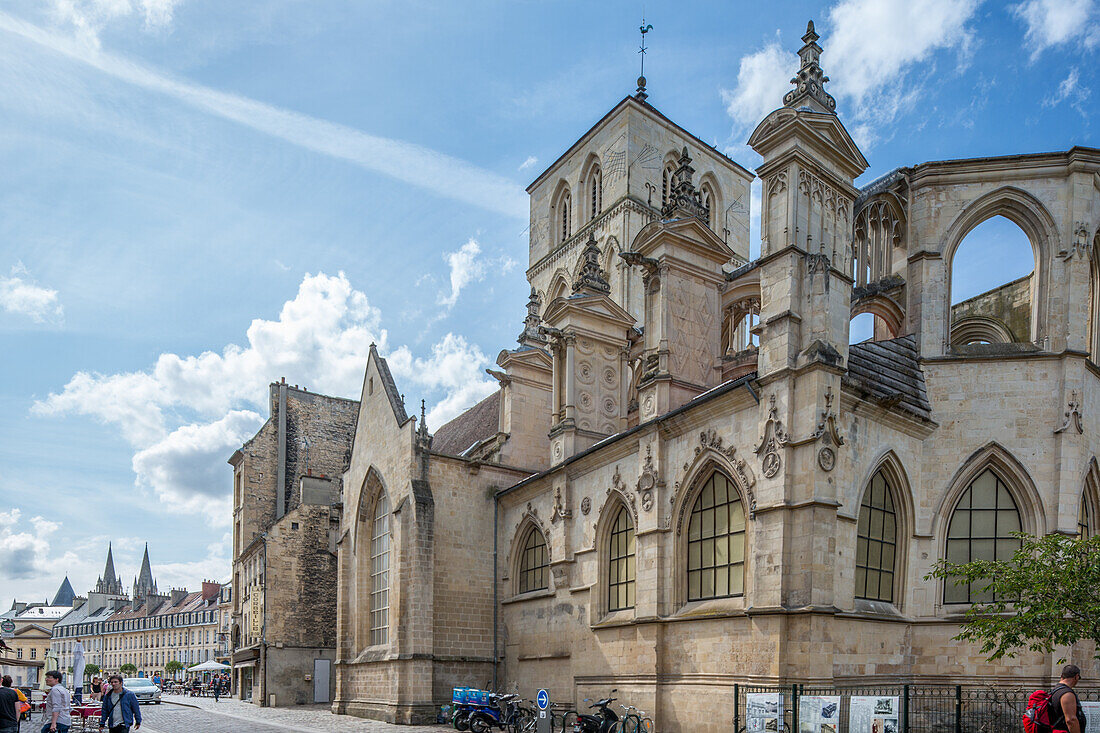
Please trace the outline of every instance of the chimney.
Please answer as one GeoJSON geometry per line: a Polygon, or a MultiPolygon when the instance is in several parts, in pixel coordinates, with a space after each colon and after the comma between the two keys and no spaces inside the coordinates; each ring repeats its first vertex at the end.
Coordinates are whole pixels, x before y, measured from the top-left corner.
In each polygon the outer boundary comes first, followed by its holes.
{"type": "Polygon", "coordinates": [[[187,595],[187,591],[184,589],[171,589],[170,594],[170,604],[174,606],[178,605],[187,595]]]}

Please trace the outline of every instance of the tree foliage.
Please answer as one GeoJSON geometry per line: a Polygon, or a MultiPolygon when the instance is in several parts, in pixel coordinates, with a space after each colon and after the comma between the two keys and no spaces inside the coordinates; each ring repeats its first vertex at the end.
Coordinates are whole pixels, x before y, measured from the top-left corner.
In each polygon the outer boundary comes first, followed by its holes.
{"type": "Polygon", "coordinates": [[[87,663],[85,666],[85,673],[90,676],[96,676],[101,672],[101,668],[97,665],[93,663],[87,663]]]}
{"type": "Polygon", "coordinates": [[[184,665],[177,660],[174,659],[167,662],[164,668],[166,673],[173,674],[180,671],[184,669],[184,665]]]}
{"type": "Polygon", "coordinates": [[[995,601],[973,604],[966,613],[961,632],[953,639],[982,644],[981,650],[990,660],[1014,656],[1021,650],[1049,653],[1057,646],[1069,646],[1081,640],[1093,640],[1100,657],[1100,535],[1084,538],[1053,534],[1038,538],[1025,534],[1017,534],[1022,544],[1010,561],[974,561],[960,565],[940,560],[926,579],[935,578],[960,585],[970,583],[984,595],[992,592],[995,601]]]}
{"type": "Polygon", "coordinates": [[[120,672],[124,674],[132,674],[137,672],[136,666],[130,663],[123,663],[119,668],[120,672]]]}

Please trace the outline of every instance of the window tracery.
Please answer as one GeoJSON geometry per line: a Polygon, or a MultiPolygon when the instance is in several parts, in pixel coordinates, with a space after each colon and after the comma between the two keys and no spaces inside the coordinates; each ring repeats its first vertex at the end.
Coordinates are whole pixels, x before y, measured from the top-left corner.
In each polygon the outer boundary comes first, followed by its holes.
{"type": "Polygon", "coordinates": [[[852,265],[852,276],[857,287],[876,282],[890,275],[893,267],[894,249],[904,246],[905,222],[901,212],[889,200],[880,198],[865,205],[858,213],[855,220],[852,265]]]}
{"type": "Polygon", "coordinates": [[[390,549],[391,539],[389,521],[389,503],[385,493],[381,493],[375,503],[375,507],[371,528],[370,557],[370,624],[369,628],[371,645],[387,644],[388,640],[389,620],[390,561],[390,549]]]}
{"type": "Polygon", "coordinates": [[[876,472],[864,494],[857,525],[857,536],[855,598],[892,603],[897,554],[897,512],[894,504],[893,491],[882,471],[876,472]]]}
{"type": "Polygon", "coordinates": [[[620,506],[610,532],[608,551],[608,611],[615,611],[633,608],[635,604],[635,552],[636,548],[635,531],[630,512],[626,506],[620,506]]]}
{"type": "Polygon", "coordinates": [[[717,470],[708,478],[693,505],[688,527],[687,585],[689,601],[694,601],[743,595],[744,590],[745,531],[746,527],[744,509],[740,496],[731,481],[717,470]]]}

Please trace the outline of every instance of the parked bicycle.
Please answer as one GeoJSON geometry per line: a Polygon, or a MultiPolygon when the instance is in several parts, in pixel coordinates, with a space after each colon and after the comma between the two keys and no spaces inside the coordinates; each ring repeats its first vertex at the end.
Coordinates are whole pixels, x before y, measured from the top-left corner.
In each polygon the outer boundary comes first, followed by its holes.
{"type": "Polygon", "coordinates": [[[623,716],[613,729],[612,733],[653,733],[654,727],[653,720],[635,706],[625,705],[619,705],[624,711],[623,716]]]}

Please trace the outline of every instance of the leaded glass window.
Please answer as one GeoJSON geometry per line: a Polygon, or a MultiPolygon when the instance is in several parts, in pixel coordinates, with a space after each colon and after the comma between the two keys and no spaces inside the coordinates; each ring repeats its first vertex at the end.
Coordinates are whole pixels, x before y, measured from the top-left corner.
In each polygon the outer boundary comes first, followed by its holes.
{"type": "Polygon", "coordinates": [[[897,538],[897,518],[891,490],[883,474],[880,470],[874,476],[864,495],[858,520],[855,580],[855,597],[877,601],[893,602],[893,589],[895,573],[897,538]]]}
{"type": "Polygon", "coordinates": [[[735,488],[725,476],[716,472],[705,483],[693,506],[688,529],[688,543],[687,574],[689,601],[742,595],[744,590],[745,522],[743,505],[735,488]]]}
{"type": "Polygon", "coordinates": [[[1078,536],[1082,538],[1087,538],[1091,536],[1092,532],[1091,511],[1086,498],[1083,494],[1079,507],[1078,526],[1078,536]]]}
{"type": "Polygon", "coordinates": [[[549,584],[548,555],[545,540],[541,532],[536,528],[532,527],[527,535],[520,558],[518,593],[524,593],[536,590],[548,589],[549,584]]]}
{"type": "MultiPolygon", "coordinates": [[[[1007,486],[988,468],[968,486],[956,506],[949,525],[945,559],[950,563],[963,564],[976,560],[999,561],[1012,559],[1021,542],[1011,534],[1021,531],[1020,514],[1007,486]]],[[[993,592],[982,590],[989,581],[981,580],[968,584],[956,585],[949,579],[945,584],[944,603],[984,603],[996,600],[993,592]]]]}
{"type": "Polygon", "coordinates": [[[387,643],[389,626],[388,613],[389,607],[390,571],[390,545],[391,541],[389,521],[389,506],[387,497],[383,492],[376,501],[372,525],[370,549],[371,559],[370,628],[370,644],[375,645],[387,643]]]}
{"type": "Polygon", "coordinates": [[[631,516],[624,505],[619,511],[612,526],[609,543],[609,611],[615,611],[632,608],[635,604],[635,534],[631,516]]]}

